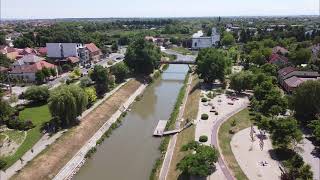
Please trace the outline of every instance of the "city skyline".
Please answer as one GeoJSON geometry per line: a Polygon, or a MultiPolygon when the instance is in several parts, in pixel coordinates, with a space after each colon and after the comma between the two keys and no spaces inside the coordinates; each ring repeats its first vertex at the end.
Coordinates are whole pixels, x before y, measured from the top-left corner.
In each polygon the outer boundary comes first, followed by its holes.
{"type": "Polygon", "coordinates": [[[43,19],[66,18],[104,18],[149,17],[202,17],[225,16],[285,16],[308,15],[319,15],[319,0],[284,0],[280,2],[275,0],[271,0],[260,2],[253,0],[244,0],[240,2],[233,0],[229,0],[221,2],[214,0],[203,0],[201,4],[186,0],[176,0],[172,1],[166,0],[159,2],[152,0],[138,0],[130,1],[130,6],[126,5],[128,4],[127,0],[121,0],[109,2],[96,0],[91,0],[89,5],[87,1],[81,0],[70,0],[66,2],[62,0],[50,1],[45,3],[39,0],[32,0],[28,2],[27,7],[18,0],[1,0],[1,17],[4,19],[43,19]]]}

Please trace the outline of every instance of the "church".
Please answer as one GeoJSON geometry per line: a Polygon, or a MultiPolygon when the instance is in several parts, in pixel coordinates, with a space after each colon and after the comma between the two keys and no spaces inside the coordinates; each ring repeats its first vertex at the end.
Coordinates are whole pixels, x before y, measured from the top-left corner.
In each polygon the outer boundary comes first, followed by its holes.
{"type": "Polygon", "coordinates": [[[220,41],[220,34],[217,29],[218,28],[213,27],[212,29],[212,33],[210,37],[207,37],[203,36],[203,32],[201,30],[194,34],[193,33],[192,40],[192,49],[197,50],[195,49],[199,49],[211,47],[215,47],[219,45],[220,41]]]}

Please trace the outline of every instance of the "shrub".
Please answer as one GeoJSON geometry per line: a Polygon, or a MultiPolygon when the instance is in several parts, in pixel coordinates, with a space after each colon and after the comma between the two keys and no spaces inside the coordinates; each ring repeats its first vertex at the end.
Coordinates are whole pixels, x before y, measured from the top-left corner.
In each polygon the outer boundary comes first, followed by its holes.
{"type": "Polygon", "coordinates": [[[232,128],[233,127],[236,126],[237,123],[235,119],[233,119],[231,123],[232,128]]]}
{"type": "Polygon", "coordinates": [[[35,127],[32,122],[33,121],[28,120],[24,121],[18,120],[10,120],[6,122],[8,123],[7,124],[8,128],[13,129],[24,131],[26,131],[33,128],[34,127],[35,127]]]}
{"type": "Polygon", "coordinates": [[[97,100],[97,97],[95,88],[91,87],[87,87],[89,88],[85,88],[84,91],[88,98],[88,104],[91,105],[97,100]]]}
{"type": "Polygon", "coordinates": [[[207,102],[209,100],[207,98],[203,98],[202,97],[201,102],[207,102]]]}
{"type": "Polygon", "coordinates": [[[208,137],[204,135],[202,136],[200,136],[199,139],[200,142],[207,142],[208,141],[208,137]]]}
{"type": "Polygon", "coordinates": [[[49,90],[47,86],[32,86],[28,88],[24,94],[24,98],[35,103],[39,103],[46,102],[48,100],[49,96],[49,90]]]}
{"type": "Polygon", "coordinates": [[[80,79],[80,85],[82,88],[87,87],[93,84],[93,81],[88,77],[84,77],[80,79]]]}
{"type": "Polygon", "coordinates": [[[62,66],[62,70],[63,72],[67,72],[73,69],[72,68],[70,65],[66,64],[65,64],[63,65],[62,66]]]}
{"type": "Polygon", "coordinates": [[[202,114],[201,117],[202,120],[208,120],[209,117],[208,114],[202,114]]]}

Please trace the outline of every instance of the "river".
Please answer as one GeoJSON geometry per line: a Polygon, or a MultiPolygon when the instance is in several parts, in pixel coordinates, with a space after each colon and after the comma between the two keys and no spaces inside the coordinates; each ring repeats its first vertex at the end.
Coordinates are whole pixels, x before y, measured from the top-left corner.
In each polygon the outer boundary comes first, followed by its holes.
{"type": "Polygon", "coordinates": [[[156,138],[152,136],[155,127],[159,119],[168,119],[173,109],[178,93],[183,84],[184,79],[188,70],[188,66],[184,65],[170,65],[168,69],[163,73],[161,77],[148,87],[145,91],[141,100],[133,104],[131,110],[123,120],[123,124],[118,129],[114,130],[111,136],[104,141],[101,145],[97,147],[97,152],[85,164],[76,175],[73,179],[77,180],[145,180],[149,179],[149,176],[156,159],[160,156],[158,148],[160,144],[161,138],[156,138]]]}

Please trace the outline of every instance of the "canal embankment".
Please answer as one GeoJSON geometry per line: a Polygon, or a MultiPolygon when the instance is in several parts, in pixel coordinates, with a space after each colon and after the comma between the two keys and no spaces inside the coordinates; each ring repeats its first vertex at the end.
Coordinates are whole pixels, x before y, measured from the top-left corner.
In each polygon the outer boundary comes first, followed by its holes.
{"type": "Polygon", "coordinates": [[[181,88],[184,84],[185,77],[188,71],[188,67],[184,65],[170,65],[168,69],[163,72],[161,76],[148,86],[141,97],[130,108],[130,110],[122,120],[121,126],[110,135],[107,140],[101,142],[99,146],[97,146],[96,151],[86,162],[74,177],[75,180],[97,179],[148,179],[154,163],[156,159],[160,157],[159,146],[161,142],[161,138],[157,138],[153,137],[153,131],[160,119],[169,119],[171,113],[175,106],[177,98],[181,88]]]}
{"type": "Polygon", "coordinates": [[[142,83],[134,79],[132,79],[118,90],[113,95],[108,98],[91,112],[84,117],[81,121],[80,125],[74,127],[67,132],[59,139],[33,160],[23,169],[17,174],[12,179],[31,179],[35,180],[52,179],[74,156],[106,122],[110,119],[135,92],[141,87],[142,83]]]}

